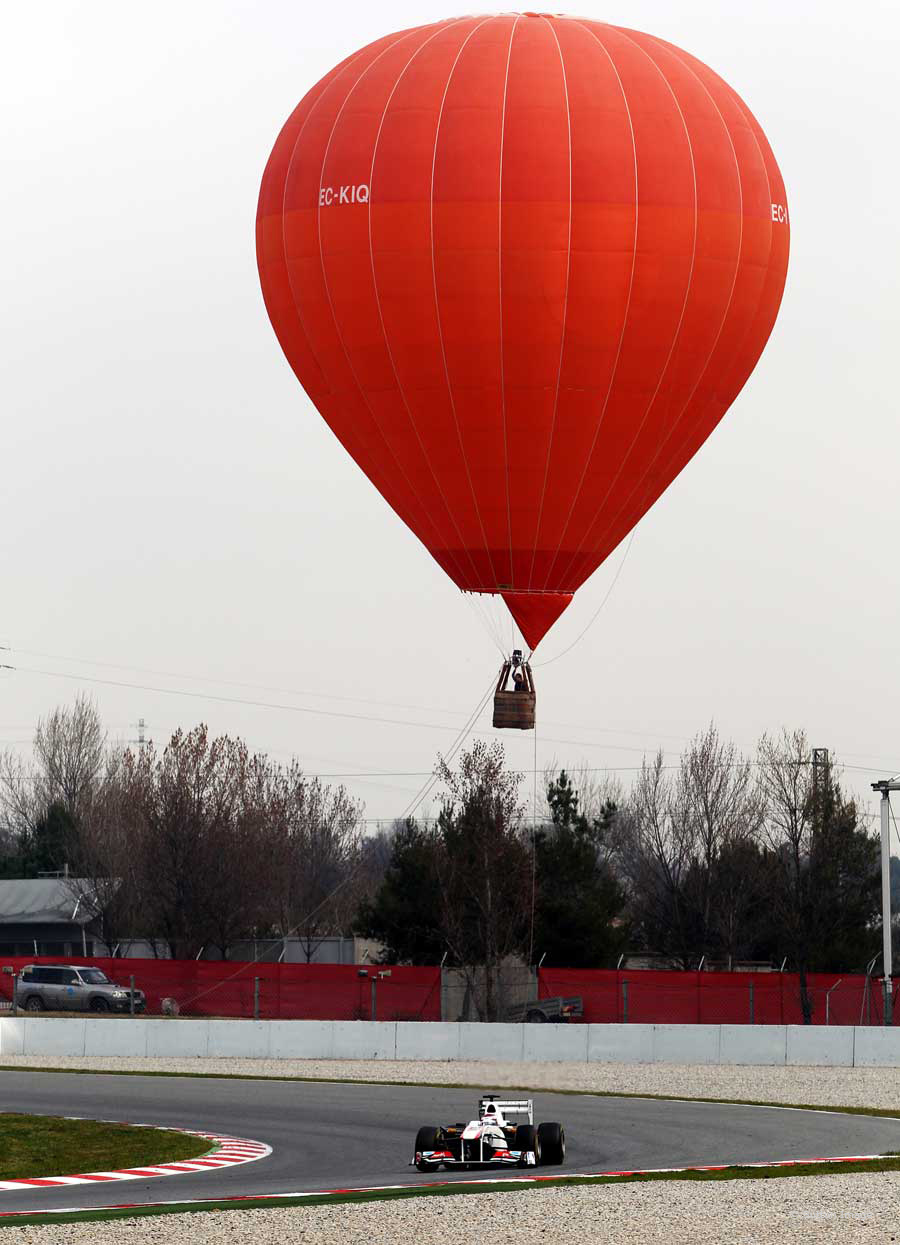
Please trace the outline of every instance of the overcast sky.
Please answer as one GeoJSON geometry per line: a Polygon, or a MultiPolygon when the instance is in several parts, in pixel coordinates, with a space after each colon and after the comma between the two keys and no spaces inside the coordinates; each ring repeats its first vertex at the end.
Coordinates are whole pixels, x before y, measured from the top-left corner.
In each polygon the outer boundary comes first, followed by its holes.
{"type": "MultiPolygon", "coordinates": [[[[155,742],[199,721],[317,774],[341,775],[373,820],[400,814],[487,689],[499,657],[478,616],[340,448],[286,365],[263,308],[255,264],[254,219],[260,176],[281,124],[305,92],[340,59],[381,34],[450,15],[446,0],[384,0],[380,3],[192,0],[146,4],[95,2],[7,6],[0,62],[0,127],[3,144],[0,501],[0,659],[17,669],[0,672],[0,744],[27,750],[36,719],[83,689],[93,695],[113,736],[135,740],[140,717],[155,742]]],[[[793,248],[783,306],[771,340],[744,391],[704,448],[639,526],[623,566],[620,548],[583,588],[538,652],[539,663],[558,655],[585,629],[621,569],[605,607],[573,650],[538,671],[537,760],[627,771],[660,745],[670,756],[711,720],[748,751],[762,731],[798,726],[849,766],[847,780],[873,810],[869,781],[900,771],[897,444],[898,283],[900,279],[896,4],[715,0],[578,0],[580,13],[668,38],[706,61],[742,95],[763,125],[787,184],[793,248]]],[[[506,733],[510,761],[531,772],[534,736],[506,733]]]]}

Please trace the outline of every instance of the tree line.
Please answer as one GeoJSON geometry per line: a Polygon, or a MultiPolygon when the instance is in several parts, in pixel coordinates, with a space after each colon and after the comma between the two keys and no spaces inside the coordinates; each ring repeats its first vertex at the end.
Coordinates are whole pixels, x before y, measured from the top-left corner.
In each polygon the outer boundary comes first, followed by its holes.
{"type": "Polygon", "coordinates": [[[211,952],[226,958],[236,943],[250,939],[299,937],[309,959],[325,935],[349,929],[378,852],[364,837],[363,808],[343,787],[331,787],[305,775],[297,764],[282,765],[228,736],[213,737],[202,723],[188,731],[177,730],[161,752],[151,743],[135,749],[110,745],[94,704],[80,697],[71,709],[58,709],[37,726],[31,763],[8,751],[0,756],[0,875],[11,878],[65,873],[95,921],[100,940],[110,948],[135,938],[149,941],[156,953],[184,959],[211,952]]]}
{"type": "Polygon", "coordinates": [[[500,967],[512,960],[563,967],[614,967],[624,951],[645,953],[674,968],[727,967],[744,960],[784,964],[804,978],[814,971],[864,971],[880,948],[880,849],[832,762],[813,752],[801,730],[763,737],[751,759],[710,725],[687,745],[676,764],[668,766],[662,753],[645,760],[630,788],[555,769],[544,776],[542,809],[528,809],[521,795],[523,776],[509,769],[501,746],[476,742],[453,767],[438,759],[443,794],[436,819],[409,818],[367,835],[361,805],[344,790],[306,775],[297,763],[283,765],[227,736],[213,737],[203,725],[175,733],[163,749],[112,747],[92,702],[82,698],[39,722],[30,763],[10,752],[0,755],[0,874],[10,877],[65,871],[80,880],[104,942],[111,946],[140,936],[174,957],[229,953],[247,939],[300,937],[310,959],[324,935],[356,932],[383,943],[385,960],[480,969],[488,1014],[498,1011],[500,967]]]}

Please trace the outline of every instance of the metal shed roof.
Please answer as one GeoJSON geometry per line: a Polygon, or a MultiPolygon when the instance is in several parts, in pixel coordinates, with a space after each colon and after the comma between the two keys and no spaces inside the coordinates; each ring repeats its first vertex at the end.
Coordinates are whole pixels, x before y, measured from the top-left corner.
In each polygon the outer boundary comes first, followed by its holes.
{"type": "Polygon", "coordinates": [[[90,884],[87,880],[70,878],[39,878],[35,879],[0,879],[0,925],[9,924],[88,923],[92,916],[89,906],[79,899],[80,894],[88,893],[90,884]]]}

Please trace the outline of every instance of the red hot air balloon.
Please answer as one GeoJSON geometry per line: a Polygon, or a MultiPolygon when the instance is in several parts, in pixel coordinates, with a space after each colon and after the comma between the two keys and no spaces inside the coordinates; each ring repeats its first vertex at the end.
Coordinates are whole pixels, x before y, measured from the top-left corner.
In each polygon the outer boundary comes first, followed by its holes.
{"type": "Polygon", "coordinates": [[[622,540],[701,446],[746,382],[774,325],[785,281],[789,244],[786,196],[780,173],[760,127],[736,92],[697,58],[648,34],[581,19],[528,13],[449,20],[388,35],[345,59],[306,94],[280,133],[264,174],[258,209],[258,262],[266,306],[282,348],[305,390],[348,452],[461,590],[502,595],[528,644],[534,649],[582,584],[622,540]]]}

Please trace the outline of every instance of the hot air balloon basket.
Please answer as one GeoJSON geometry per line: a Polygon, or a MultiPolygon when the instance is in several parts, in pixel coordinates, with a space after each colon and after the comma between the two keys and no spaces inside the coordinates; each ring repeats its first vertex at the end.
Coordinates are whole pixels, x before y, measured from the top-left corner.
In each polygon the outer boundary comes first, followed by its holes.
{"type": "Polygon", "coordinates": [[[520,666],[528,690],[519,691],[506,689],[512,667],[510,662],[505,662],[501,670],[494,696],[493,717],[493,728],[529,730],[535,728],[536,695],[532,673],[527,661],[520,666]]]}

